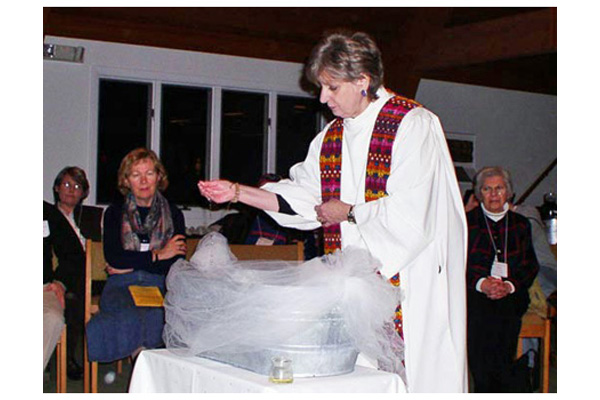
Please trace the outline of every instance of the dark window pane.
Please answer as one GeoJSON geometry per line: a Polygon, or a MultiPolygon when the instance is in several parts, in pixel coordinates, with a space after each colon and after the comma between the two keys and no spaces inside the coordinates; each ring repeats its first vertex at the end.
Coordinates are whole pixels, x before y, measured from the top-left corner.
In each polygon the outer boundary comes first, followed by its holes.
{"type": "Polygon", "coordinates": [[[308,149],[310,143],[318,131],[318,119],[320,108],[320,102],[316,99],[304,98],[288,96],[277,96],[277,140],[276,163],[276,173],[283,176],[287,176],[290,167],[299,162],[305,159],[308,149]]]}
{"type": "Polygon", "coordinates": [[[207,206],[205,198],[201,196],[197,187],[198,180],[207,178],[207,173],[209,162],[207,155],[208,142],[210,125],[210,89],[167,85],[162,85],[161,142],[161,158],[169,176],[169,186],[165,193],[168,199],[179,205],[194,206],[207,206]]]}
{"type": "Polygon", "coordinates": [[[473,162],[473,150],[474,152],[473,142],[468,140],[451,139],[447,139],[447,142],[451,156],[454,162],[460,162],[469,163],[473,162]]]}
{"type": "Polygon", "coordinates": [[[265,167],[267,120],[267,95],[261,94],[223,90],[222,98],[221,147],[221,178],[250,185],[256,185],[261,174],[266,171],[265,167]]]}
{"type": "Polygon", "coordinates": [[[118,168],[122,159],[127,153],[135,148],[148,145],[150,126],[149,122],[150,114],[151,84],[101,79],[99,85],[98,147],[97,172],[97,203],[104,204],[113,202],[118,194],[117,181],[118,168]]]}

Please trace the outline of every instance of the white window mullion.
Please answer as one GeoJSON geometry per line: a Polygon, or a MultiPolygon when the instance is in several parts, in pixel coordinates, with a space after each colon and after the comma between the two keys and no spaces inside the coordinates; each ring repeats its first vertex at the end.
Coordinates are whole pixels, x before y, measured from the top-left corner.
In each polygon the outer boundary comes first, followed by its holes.
{"type": "Polygon", "coordinates": [[[150,129],[150,148],[157,154],[159,158],[161,157],[160,140],[161,113],[162,101],[161,103],[162,90],[162,86],[159,81],[152,81],[152,103],[150,106],[154,113],[153,117],[151,118],[150,129]]]}
{"type": "Polygon", "coordinates": [[[220,176],[220,156],[221,134],[221,115],[222,93],[222,87],[213,87],[212,92],[212,96],[210,141],[208,161],[210,168],[209,179],[218,179],[220,176]]]}
{"type": "Polygon", "coordinates": [[[267,133],[268,137],[267,158],[267,173],[274,173],[276,169],[277,129],[277,92],[271,91],[269,93],[268,120],[270,121],[267,133]]]}
{"type": "Polygon", "coordinates": [[[100,75],[97,68],[91,68],[91,74],[92,78],[90,81],[90,115],[89,134],[90,142],[87,174],[90,185],[90,190],[88,195],[88,199],[94,199],[94,203],[96,203],[97,194],[96,190],[97,186],[98,148],[98,133],[99,95],[100,75]]]}

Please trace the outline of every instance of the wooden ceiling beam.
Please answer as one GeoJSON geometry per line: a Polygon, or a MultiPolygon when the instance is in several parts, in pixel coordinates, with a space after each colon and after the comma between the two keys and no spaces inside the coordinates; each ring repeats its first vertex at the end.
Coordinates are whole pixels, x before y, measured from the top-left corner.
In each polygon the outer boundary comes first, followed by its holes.
{"type": "Polygon", "coordinates": [[[44,23],[45,27],[44,31],[45,35],[52,35],[148,46],[249,57],[269,59],[281,61],[297,62],[308,56],[313,43],[312,41],[283,40],[277,36],[265,37],[246,33],[242,34],[224,30],[200,30],[185,26],[167,26],[145,21],[129,21],[82,16],[63,15],[59,13],[50,15],[49,21],[44,23]]]}
{"type": "Polygon", "coordinates": [[[452,8],[436,7],[438,8],[417,8],[412,10],[404,25],[398,26],[396,31],[390,36],[389,40],[379,42],[385,69],[385,83],[386,87],[400,94],[410,98],[415,97],[421,75],[417,69],[421,49],[427,44],[429,35],[442,31],[451,14],[452,8]]]}
{"type": "Polygon", "coordinates": [[[556,7],[475,23],[448,28],[430,35],[418,58],[416,69],[425,71],[450,68],[497,61],[514,58],[552,53],[557,51],[557,30],[556,7]]]}
{"type": "Polygon", "coordinates": [[[476,18],[479,22],[464,23],[473,16],[459,20],[460,25],[452,25],[456,14],[466,14],[462,9],[440,7],[426,8],[397,7],[392,8],[139,8],[65,8],[44,7],[44,35],[60,36],[121,43],[304,63],[314,45],[325,30],[343,28],[368,32],[373,36],[381,49],[385,70],[385,84],[389,88],[408,97],[414,97],[421,77],[496,87],[556,93],[556,48],[556,8],[525,9],[517,14],[491,13],[484,7],[475,14],[488,19],[476,18]]]}

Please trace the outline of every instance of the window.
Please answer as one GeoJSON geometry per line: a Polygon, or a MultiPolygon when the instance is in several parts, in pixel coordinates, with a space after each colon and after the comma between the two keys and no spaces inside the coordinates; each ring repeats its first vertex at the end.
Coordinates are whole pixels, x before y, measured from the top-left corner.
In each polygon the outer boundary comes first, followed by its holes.
{"type": "Polygon", "coordinates": [[[277,128],[276,173],[284,177],[288,174],[290,167],[299,162],[303,161],[307,153],[310,143],[319,130],[319,114],[320,104],[317,99],[278,95],[277,98],[277,128]]]}
{"type": "Polygon", "coordinates": [[[220,172],[221,178],[250,185],[256,185],[260,177],[266,170],[267,144],[267,133],[268,123],[267,110],[268,98],[266,94],[255,93],[227,90],[222,91],[222,102],[220,172]]]}
{"type": "Polygon", "coordinates": [[[114,201],[118,197],[117,175],[121,160],[128,152],[137,147],[148,146],[150,135],[150,122],[151,84],[147,83],[130,82],[115,80],[101,79],[99,83],[98,138],[97,179],[97,202],[106,204],[114,201]]]}
{"type": "Polygon", "coordinates": [[[211,89],[168,85],[163,85],[161,99],[160,156],[169,176],[169,186],[165,193],[166,197],[178,205],[191,206],[206,206],[206,200],[200,195],[197,185],[198,180],[207,179],[210,160],[207,150],[210,136],[211,89]]]}
{"type": "Polygon", "coordinates": [[[455,171],[461,190],[471,189],[473,177],[476,173],[475,164],[475,135],[462,133],[446,132],[446,139],[451,157],[455,167],[455,171]]]}
{"type": "Polygon", "coordinates": [[[193,86],[152,80],[147,82],[129,81],[122,78],[99,78],[97,185],[96,204],[109,204],[118,199],[117,175],[120,162],[127,153],[137,147],[149,147],[158,154],[168,173],[169,184],[164,196],[179,206],[208,208],[208,202],[198,193],[197,180],[220,178],[255,186],[264,172],[275,172],[286,177],[290,167],[305,158],[310,143],[319,129],[321,107],[317,99],[303,97],[209,87],[193,86]],[[272,133],[276,148],[269,153],[269,107],[277,110],[277,125],[272,133]],[[267,165],[274,166],[275,171],[268,171],[267,165]]]}

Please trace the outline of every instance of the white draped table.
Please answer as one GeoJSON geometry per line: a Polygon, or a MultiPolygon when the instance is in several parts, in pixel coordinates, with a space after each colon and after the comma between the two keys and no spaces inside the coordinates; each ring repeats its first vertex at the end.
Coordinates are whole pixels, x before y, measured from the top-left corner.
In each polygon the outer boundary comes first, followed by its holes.
{"type": "Polygon", "coordinates": [[[337,376],[309,378],[295,378],[292,384],[276,384],[269,382],[268,377],[222,363],[198,357],[183,357],[176,355],[165,349],[149,350],[141,352],[136,360],[129,389],[130,393],[221,393],[264,392],[357,393],[394,393],[405,392],[404,384],[398,375],[381,371],[371,368],[357,365],[352,373],[337,376]]]}

